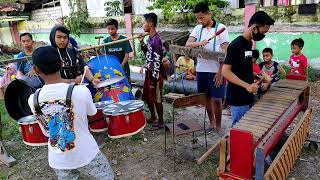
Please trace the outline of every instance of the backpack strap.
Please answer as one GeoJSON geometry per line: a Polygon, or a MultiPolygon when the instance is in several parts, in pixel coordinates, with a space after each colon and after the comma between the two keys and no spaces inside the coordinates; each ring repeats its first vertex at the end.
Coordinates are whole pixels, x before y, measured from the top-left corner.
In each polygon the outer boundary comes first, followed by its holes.
{"type": "MultiPolygon", "coordinates": [[[[213,49],[214,53],[216,50],[216,38],[214,38],[213,49]]],[[[220,23],[217,21],[216,22],[215,31],[215,35],[218,29],[218,27],[220,23]]]]}
{"type": "MultiPolygon", "coordinates": [[[[213,50],[215,53],[216,50],[216,46],[215,48],[216,44],[216,38],[214,38],[213,46],[213,50]]],[[[200,35],[198,41],[199,42],[201,42],[202,33],[204,28],[202,27],[200,31],[200,35]]],[[[219,24],[221,24],[217,21],[216,20],[215,30],[215,34],[217,32],[219,24]]]]}
{"type": "Polygon", "coordinates": [[[67,108],[71,108],[71,102],[72,92],[76,84],[77,85],[76,83],[71,83],[68,88],[66,98],[66,104],[67,108]]]}
{"type": "Polygon", "coordinates": [[[39,88],[39,90],[38,88],[34,94],[33,100],[33,104],[35,109],[36,114],[42,114],[42,113],[39,103],[38,98],[39,100],[39,95],[41,88],[39,88]]]}

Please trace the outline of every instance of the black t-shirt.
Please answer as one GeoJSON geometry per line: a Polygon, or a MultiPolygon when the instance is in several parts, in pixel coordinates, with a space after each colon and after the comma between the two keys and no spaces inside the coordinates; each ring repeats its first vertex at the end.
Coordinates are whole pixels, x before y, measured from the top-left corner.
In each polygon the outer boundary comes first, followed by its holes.
{"type": "MultiPolygon", "coordinates": [[[[224,63],[232,66],[231,70],[237,77],[246,82],[250,84],[253,83],[254,79],[252,59],[252,42],[247,40],[242,36],[238,36],[235,40],[231,42],[228,48],[226,58],[224,63]]],[[[246,89],[230,82],[228,82],[227,91],[227,100],[228,104],[235,106],[252,105],[253,101],[253,94],[248,92],[246,89]]]]}
{"type": "Polygon", "coordinates": [[[61,71],[60,71],[62,78],[67,79],[74,79],[78,76],[82,74],[84,70],[85,63],[82,59],[77,51],[73,48],[65,48],[67,49],[59,50],[63,61],[63,65],[61,71]]]}

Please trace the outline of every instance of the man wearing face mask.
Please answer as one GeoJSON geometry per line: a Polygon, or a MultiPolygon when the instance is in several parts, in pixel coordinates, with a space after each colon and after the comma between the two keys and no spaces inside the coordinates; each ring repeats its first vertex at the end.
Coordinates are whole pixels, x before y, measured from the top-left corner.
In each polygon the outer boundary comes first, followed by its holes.
{"type": "MultiPolygon", "coordinates": [[[[61,75],[63,79],[66,79],[66,83],[72,83],[70,82],[80,83],[81,79],[82,79],[82,75],[81,75],[84,71],[85,62],[82,59],[77,51],[73,48],[68,48],[70,31],[65,27],[60,25],[55,25],[52,29],[50,33],[50,38],[51,46],[57,48],[61,61],[62,59],[62,64],[61,75]]],[[[100,83],[100,80],[95,78],[92,74],[92,72],[88,69],[85,75],[85,76],[94,86],[100,83]]]]}
{"type": "Polygon", "coordinates": [[[266,13],[262,11],[258,11],[250,19],[248,27],[243,34],[230,43],[227,52],[226,58],[222,69],[222,73],[224,77],[228,80],[227,95],[227,101],[231,106],[232,122],[232,126],[236,124],[241,118],[249,109],[252,105],[254,100],[253,97],[253,93],[257,92],[258,88],[258,85],[254,83],[254,80],[252,64],[252,41],[259,41],[263,39],[265,35],[269,30],[270,26],[274,24],[275,21],[266,13]]]}

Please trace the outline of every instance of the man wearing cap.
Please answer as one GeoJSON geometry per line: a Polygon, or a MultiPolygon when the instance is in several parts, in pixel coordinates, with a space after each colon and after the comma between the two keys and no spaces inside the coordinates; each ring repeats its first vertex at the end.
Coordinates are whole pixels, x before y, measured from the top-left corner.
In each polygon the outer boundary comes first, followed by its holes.
{"type": "Polygon", "coordinates": [[[49,165],[55,172],[59,180],[62,179],[79,179],[80,173],[83,173],[94,179],[109,180],[114,180],[114,173],[105,155],[101,152],[88,127],[88,118],[95,115],[97,110],[91,98],[90,90],[85,86],[81,85],[74,86],[65,83],[61,76],[61,71],[62,65],[59,54],[57,49],[51,46],[44,46],[36,49],[32,56],[34,66],[33,69],[45,82],[44,86],[29,97],[28,103],[32,112],[36,115],[43,130],[49,135],[48,148],[48,159],[49,165]],[[68,95],[71,91],[71,96],[68,95]]]}

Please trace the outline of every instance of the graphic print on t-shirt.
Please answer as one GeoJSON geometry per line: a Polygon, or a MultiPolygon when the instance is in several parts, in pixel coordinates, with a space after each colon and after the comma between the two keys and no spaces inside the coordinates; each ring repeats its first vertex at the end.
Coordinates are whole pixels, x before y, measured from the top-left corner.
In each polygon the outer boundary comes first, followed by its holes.
{"type": "Polygon", "coordinates": [[[299,74],[299,72],[300,60],[296,60],[296,61],[293,59],[291,59],[291,73],[299,74]]]}
{"type": "Polygon", "coordinates": [[[40,119],[42,124],[45,129],[49,131],[50,136],[49,139],[50,146],[56,148],[62,151],[72,150],[75,146],[74,142],[75,140],[74,126],[73,123],[74,115],[72,111],[72,107],[71,109],[67,108],[65,101],[66,100],[54,100],[56,101],[52,101],[44,102],[40,103],[40,107],[43,114],[40,119]],[[71,114],[69,113],[71,110],[71,114]]]}

